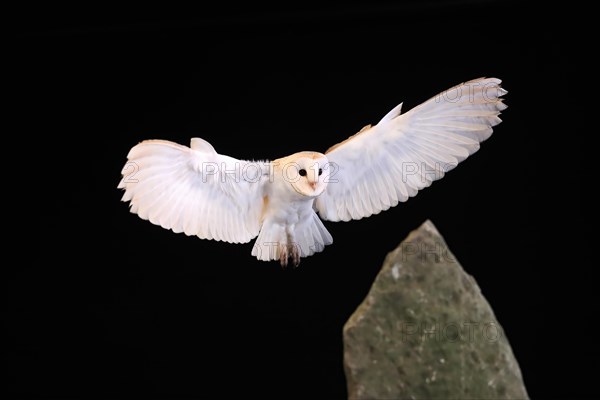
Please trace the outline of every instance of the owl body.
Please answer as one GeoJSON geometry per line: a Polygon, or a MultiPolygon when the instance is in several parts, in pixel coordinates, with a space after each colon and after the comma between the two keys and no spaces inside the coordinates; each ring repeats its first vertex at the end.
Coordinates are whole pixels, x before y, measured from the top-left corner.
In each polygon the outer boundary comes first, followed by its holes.
{"type": "Polygon", "coordinates": [[[282,264],[286,264],[289,257],[293,259],[294,264],[298,264],[301,257],[306,257],[323,250],[324,246],[332,243],[333,239],[317,215],[314,209],[314,200],[327,188],[330,166],[325,155],[317,152],[301,152],[290,156],[275,160],[271,164],[272,171],[264,190],[261,231],[252,251],[252,255],[261,260],[279,259],[282,264]]]}
{"type": "Polygon", "coordinates": [[[295,266],[301,259],[321,251],[334,241],[321,220],[346,221],[368,217],[408,200],[478,150],[481,143],[490,137],[493,127],[501,122],[499,115],[506,107],[500,97],[507,93],[496,78],[479,78],[456,86],[434,97],[403,114],[399,105],[386,114],[375,126],[368,125],[344,141],[333,146],[325,152],[304,151],[268,162],[240,160],[219,153],[205,140],[193,137],[189,147],[163,140],[146,140],[131,148],[118,187],[125,190],[122,200],[130,203],[130,211],[155,224],[178,233],[233,243],[246,243],[256,238],[251,254],[262,261],[277,260],[285,266],[290,258],[295,266]]]}

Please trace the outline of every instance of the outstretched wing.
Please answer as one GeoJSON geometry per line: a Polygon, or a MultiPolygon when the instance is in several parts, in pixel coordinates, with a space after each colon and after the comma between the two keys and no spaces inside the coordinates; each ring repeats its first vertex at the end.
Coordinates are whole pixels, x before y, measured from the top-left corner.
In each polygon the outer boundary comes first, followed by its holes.
{"type": "Polygon", "coordinates": [[[507,92],[500,87],[501,80],[493,78],[480,78],[455,86],[401,115],[401,104],[392,110],[374,127],[368,126],[353,136],[329,149],[326,154],[334,170],[326,191],[314,202],[321,218],[332,221],[358,219],[378,213],[405,201],[452,169],[460,162],[479,149],[479,143],[489,138],[492,133],[492,127],[501,122],[498,116],[506,107],[500,97],[507,92]]]}
{"type": "Polygon", "coordinates": [[[259,234],[263,200],[263,190],[268,171],[268,163],[244,161],[218,154],[208,142],[195,137],[191,142],[191,148],[167,141],[159,140],[150,140],[144,141],[133,147],[128,155],[128,160],[122,171],[123,177],[118,186],[125,190],[122,200],[130,202],[131,212],[137,213],[140,217],[164,228],[205,239],[211,239],[235,243],[246,243],[259,234]]]}

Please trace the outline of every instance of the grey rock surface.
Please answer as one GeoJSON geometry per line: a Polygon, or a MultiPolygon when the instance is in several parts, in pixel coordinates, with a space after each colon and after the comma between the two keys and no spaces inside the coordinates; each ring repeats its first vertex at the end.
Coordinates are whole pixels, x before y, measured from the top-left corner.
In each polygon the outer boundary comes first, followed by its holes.
{"type": "Polygon", "coordinates": [[[490,306],[482,294],[474,278],[466,273],[449,250],[443,238],[431,222],[427,221],[400,243],[398,248],[388,255],[366,298],[344,325],[344,363],[349,399],[528,399],[519,367],[507,339],[490,306]]]}

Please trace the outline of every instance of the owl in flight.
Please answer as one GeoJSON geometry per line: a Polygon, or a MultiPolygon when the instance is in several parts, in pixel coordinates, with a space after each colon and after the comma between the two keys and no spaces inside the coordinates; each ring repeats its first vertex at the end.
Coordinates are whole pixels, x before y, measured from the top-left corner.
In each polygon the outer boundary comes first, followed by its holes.
{"type": "Polygon", "coordinates": [[[324,152],[304,151],[271,161],[245,161],[220,154],[205,140],[192,137],[190,147],[164,140],[146,140],[134,146],[129,153],[118,188],[124,189],[123,201],[130,202],[130,211],[143,219],[178,233],[234,243],[246,243],[257,237],[251,254],[263,261],[278,260],[285,267],[290,259],[296,267],[302,257],[308,257],[322,250],[334,240],[321,221],[347,221],[371,216],[407,200],[429,185],[479,149],[480,143],[490,137],[493,127],[502,121],[498,116],[506,107],[500,97],[507,93],[496,78],[479,78],[456,86],[401,114],[401,104],[394,108],[374,126],[368,125],[352,136],[324,152]]]}

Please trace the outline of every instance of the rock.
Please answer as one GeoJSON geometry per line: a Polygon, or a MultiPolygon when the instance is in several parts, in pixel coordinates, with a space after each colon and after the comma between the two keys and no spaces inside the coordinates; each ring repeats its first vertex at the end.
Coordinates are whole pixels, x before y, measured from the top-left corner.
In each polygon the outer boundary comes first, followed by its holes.
{"type": "Polygon", "coordinates": [[[465,272],[449,250],[443,238],[430,221],[426,221],[400,244],[398,248],[388,255],[366,298],[344,325],[344,364],[349,399],[528,399],[519,367],[507,339],[490,306],[482,294],[473,277],[465,272]]]}

